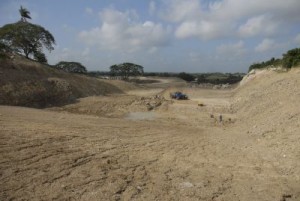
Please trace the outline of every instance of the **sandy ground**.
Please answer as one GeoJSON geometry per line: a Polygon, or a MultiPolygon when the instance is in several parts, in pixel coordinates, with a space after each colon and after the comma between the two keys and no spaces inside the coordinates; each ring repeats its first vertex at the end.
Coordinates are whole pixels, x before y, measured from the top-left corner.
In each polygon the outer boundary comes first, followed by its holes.
{"type": "Polygon", "coordinates": [[[190,100],[178,101],[167,100],[169,92],[175,90],[156,84],[148,89],[132,90],[126,95],[116,95],[101,97],[90,97],[82,99],[77,103],[60,108],[41,110],[18,107],[0,106],[0,200],[163,200],[250,201],[256,200],[281,201],[293,201],[300,200],[300,168],[299,133],[299,123],[291,128],[294,134],[284,138],[268,138],[268,132],[263,136],[251,134],[257,127],[247,122],[233,107],[233,103],[234,90],[213,90],[184,87],[180,89],[189,95],[190,100]],[[165,98],[159,106],[150,111],[146,109],[144,97],[157,95],[165,98]],[[221,113],[224,122],[217,122],[221,113]]]}

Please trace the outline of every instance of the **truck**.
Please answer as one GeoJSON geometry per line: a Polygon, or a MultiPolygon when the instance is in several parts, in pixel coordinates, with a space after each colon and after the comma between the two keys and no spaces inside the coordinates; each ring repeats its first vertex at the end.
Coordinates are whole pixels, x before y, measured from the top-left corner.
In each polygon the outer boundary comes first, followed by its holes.
{"type": "Polygon", "coordinates": [[[180,100],[187,100],[188,98],[189,97],[185,94],[181,92],[177,91],[178,92],[170,93],[170,97],[173,99],[180,100]]]}

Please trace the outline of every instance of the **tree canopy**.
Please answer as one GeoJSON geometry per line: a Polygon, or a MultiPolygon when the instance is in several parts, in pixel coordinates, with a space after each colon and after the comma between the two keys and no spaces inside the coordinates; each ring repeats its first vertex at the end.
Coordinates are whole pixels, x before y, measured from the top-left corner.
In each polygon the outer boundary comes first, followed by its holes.
{"type": "Polygon", "coordinates": [[[54,68],[62,70],[66,72],[75,73],[85,73],[87,72],[86,67],[81,64],[82,63],[76,62],[70,62],[62,61],[58,63],[54,66],[54,68]]]}
{"type": "Polygon", "coordinates": [[[294,48],[296,49],[289,50],[287,53],[283,54],[283,62],[282,62],[284,67],[289,68],[290,68],[294,66],[298,66],[300,63],[300,48],[294,48]]]}
{"type": "Polygon", "coordinates": [[[27,19],[31,19],[29,11],[21,6],[19,10],[21,16],[21,20],[15,23],[7,24],[0,28],[0,44],[2,52],[6,51],[11,52],[22,54],[28,58],[30,57],[36,59],[36,60],[44,63],[47,62],[46,56],[43,52],[44,48],[50,51],[54,49],[53,45],[55,44],[55,40],[52,34],[42,26],[30,23],[25,20],[27,19]]]}
{"type": "Polygon", "coordinates": [[[30,55],[34,55],[43,52],[43,47],[50,51],[54,49],[53,45],[55,44],[55,40],[51,33],[44,28],[38,25],[33,24],[26,22],[21,21],[11,24],[7,24],[0,28],[0,42],[9,48],[13,52],[24,54],[28,59],[30,55]]]}
{"type": "Polygon", "coordinates": [[[110,68],[110,72],[112,76],[120,76],[124,79],[128,79],[130,77],[128,76],[133,76],[142,75],[144,73],[143,68],[141,65],[139,65],[132,63],[120,63],[122,64],[112,65],[110,68]]]}

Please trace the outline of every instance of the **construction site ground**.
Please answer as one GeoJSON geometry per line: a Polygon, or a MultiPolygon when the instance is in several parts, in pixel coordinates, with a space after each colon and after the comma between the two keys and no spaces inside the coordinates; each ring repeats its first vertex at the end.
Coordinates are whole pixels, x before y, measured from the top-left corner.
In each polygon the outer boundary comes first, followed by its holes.
{"type": "Polygon", "coordinates": [[[192,87],[175,79],[165,79],[159,83],[147,84],[122,94],[81,98],[75,103],[59,107],[52,107],[44,109],[35,109],[22,107],[0,106],[0,200],[154,200],[162,200],[245,201],[293,201],[300,200],[300,135],[299,82],[300,72],[283,73],[267,72],[263,78],[258,77],[242,86],[232,89],[217,90],[192,87]],[[189,100],[170,100],[169,93],[179,90],[189,95],[189,100]]]}

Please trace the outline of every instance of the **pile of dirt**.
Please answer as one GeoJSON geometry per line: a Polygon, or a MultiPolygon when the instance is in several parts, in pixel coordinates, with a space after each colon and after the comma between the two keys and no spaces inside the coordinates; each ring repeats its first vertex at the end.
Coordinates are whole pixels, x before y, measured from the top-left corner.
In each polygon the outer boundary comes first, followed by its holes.
{"type": "Polygon", "coordinates": [[[140,97],[133,95],[110,95],[106,96],[95,96],[78,99],[77,103],[70,104],[60,107],[54,107],[50,110],[61,111],[65,111],[73,113],[93,115],[101,117],[106,117],[121,118],[132,112],[145,112],[158,109],[164,104],[171,102],[166,100],[162,97],[158,95],[152,96],[140,97]]]}
{"type": "Polygon", "coordinates": [[[130,83],[126,83],[119,81],[105,81],[98,79],[89,77],[85,75],[69,73],[54,69],[49,66],[30,60],[18,55],[14,55],[12,58],[2,59],[0,63],[0,104],[7,105],[15,105],[20,106],[35,107],[39,108],[56,105],[62,105],[74,102],[78,98],[98,95],[115,94],[122,94],[126,90],[136,89],[134,85],[130,83]]]}
{"type": "Polygon", "coordinates": [[[288,72],[277,72],[270,70],[261,71],[258,76],[252,76],[250,83],[249,81],[236,89],[234,97],[232,100],[232,108],[242,119],[249,123],[257,122],[259,124],[266,124],[271,123],[268,125],[278,124],[287,125],[293,118],[297,119],[300,115],[299,103],[300,93],[300,87],[299,83],[300,77],[300,69],[294,69],[288,72]]]}
{"type": "Polygon", "coordinates": [[[300,69],[294,69],[288,72],[276,72],[272,70],[267,70],[261,71],[257,76],[251,75],[251,81],[245,83],[237,89],[233,99],[233,110],[238,113],[239,117],[243,119],[246,123],[255,125],[257,124],[263,126],[267,129],[285,128],[289,125],[294,126],[297,120],[299,122],[300,114],[299,104],[300,94],[300,69]]]}
{"type": "Polygon", "coordinates": [[[162,95],[154,95],[156,96],[145,97],[141,97],[139,100],[135,101],[135,104],[140,105],[144,105],[146,106],[148,111],[153,110],[159,107],[164,103],[169,103],[173,101],[166,100],[162,95]]]}
{"type": "Polygon", "coordinates": [[[260,153],[256,153],[258,157],[262,157],[275,164],[276,162],[281,165],[276,165],[278,170],[283,172],[286,175],[300,175],[299,164],[299,158],[300,154],[299,147],[300,137],[299,139],[300,127],[300,109],[299,105],[300,95],[300,69],[294,69],[287,72],[282,72],[280,73],[270,70],[265,71],[263,75],[256,77],[242,86],[238,88],[234,97],[232,107],[238,117],[236,124],[238,130],[256,141],[253,146],[255,146],[257,150],[260,150],[260,153]]]}

